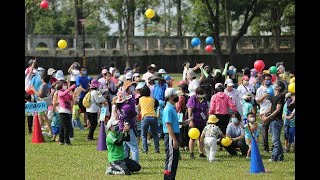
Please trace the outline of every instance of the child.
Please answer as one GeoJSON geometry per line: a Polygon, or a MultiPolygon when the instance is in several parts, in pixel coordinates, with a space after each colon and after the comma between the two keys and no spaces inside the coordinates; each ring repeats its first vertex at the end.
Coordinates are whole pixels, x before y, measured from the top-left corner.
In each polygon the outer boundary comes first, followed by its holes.
{"type": "Polygon", "coordinates": [[[251,143],[252,137],[254,137],[256,141],[261,129],[262,125],[262,124],[256,122],[256,114],[252,113],[254,112],[250,112],[247,114],[247,118],[249,122],[244,126],[245,134],[245,139],[246,143],[249,147],[248,151],[247,152],[247,158],[250,158],[251,152],[251,143]]]}
{"type": "MultiPolygon", "coordinates": [[[[32,113],[25,113],[25,116],[27,116],[27,119],[28,131],[30,135],[32,132],[33,121],[33,117],[32,113]]],[[[26,104],[32,103],[31,102],[32,100],[31,95],[27,94],[25,94],[25,98],[26,104]]]]}
{"type": "Polygon", "coordinates": [[[295,144],[294,146],[295,138],[295,94],[292,94],[292,101],[287,107],[288,111],[286,116],[285,117],[289,123],[289,128],[288,139],[288,143],[286,147],[285,146],[286,150],[284,151],[288,152],[290,151],[290,147],[292,143],[293,145],[293,151],[295,151],[295,144]]]}
{"type": "Polygon", "coordinates": [[[253,108],[251,96],[251,93],[248,93],[242,96],[243,101],[241,101],[242,105],[243,115],[242,119],[244,120],[243,122],[243,126],[248,123],[247,119],[247,115],[249,112],[253,112],[253,108]]]}
{"type": "Polygon", "coordinates": [[[48,111],[48,116],[51,118],[49,118],[51,121],[52,132],[53,138],[52,136],[52,141],[57,141],[60,139],[56,139],[57,136],[60,132],[61,126],[61,122],[59,114],[57,110],[53,110],[52,108],[52,117],[50,112],[50,115],[48,111]]]}
{"type": "Polygon", "coordinates": [[[210,115],[208,119],[207,124],[204,128],[201,135],[200,140],[204,142],[204,146],[208,160],[209,162],[213,162],[217,160],[215,157],[217,149],[217,139],[224,136],[222,132],[218,126],[216,126],[216,123],[220,120],[214,115],[210,115]]]}
{"type": "Polygon", "coordinates": [[[289,120],[285,117],[292,112],[288,112],[288,106],[292,101],[291,97],[291,93],[287,93],[285,96],[285,103],[283,107],[283,115],[282,115],[284,122],[284,142],[285,152],[288,152],[287,147],[288,147],[289,139],[290,120],[289,120]]]}
{"type": "Polygon", "coordinates": [[[72,109],[72,124],[73,128],[77,126],[80,130],[84,130],[84,128],[81,123],[80,120],[80,111],[79,104],[78,100],[74,102],[72,109]]]}
{"type": "Polygon", "coordinates": [[[142,168],[141,167],[137,162],[129,158],[125,158],[125,154],[123,142],[125,141],[129,141],[130,139],[130,135],[131,134],[127,133],[130,129],[129,125],[125,125],[122,132],[118,132],[119,128],[118,122],[120,121],[116,120],[110,119],[107,124],[107,129],[110,130],[110,131],[107,136],[106,140],[108,152],[108,160],[110,164],[110,165],[106,170],[105,175],[131,175],[133,171],[134,172],[138,171],[142,168]]]}

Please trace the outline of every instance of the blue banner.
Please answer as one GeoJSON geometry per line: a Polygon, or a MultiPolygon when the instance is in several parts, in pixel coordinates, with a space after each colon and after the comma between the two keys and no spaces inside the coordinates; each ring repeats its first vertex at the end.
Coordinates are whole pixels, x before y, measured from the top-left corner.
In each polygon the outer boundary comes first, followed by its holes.
{"type": "Polygon", "coordinates": [[[47,106],[46,102],[39,102],[35,103],[26,103],[25,106],[25,113],[31,113],[38,112],[42,112],[47,110],[47,106]]]}

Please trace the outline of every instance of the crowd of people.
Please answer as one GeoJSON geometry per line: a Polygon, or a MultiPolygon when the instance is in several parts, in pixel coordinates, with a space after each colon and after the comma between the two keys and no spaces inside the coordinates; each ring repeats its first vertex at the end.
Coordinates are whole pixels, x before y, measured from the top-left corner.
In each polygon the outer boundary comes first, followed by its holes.
{"type": "Polygon", "coordinates": [[[26,114],[29,133],[32,133],[33,116],[38,115],[42,128],[43,134],[62,145],[70,146],[79,137],[74,137],[74,129],[84,130],[88,128],[87,141],[96,141],[95,129],[100,125],[99,119],[104,119],[106,125],[108,158],[109,165],[106,170],[106,174],[130,174],[140,170],[139,159],[139,153],[148,154],[151,140],[156,154],[165,151],[166,157],[165,167],[163,172],[165,179],[175,178],[181,151],[189,151],[190,158],[194,159],[196,153],[201,158],[207,158],[209,162],[217,162],[216,151],[225,149],[231,156],[240,156],[250,158],[252,138],[258,139],[261,133],[263,147],[266,152],[270,153],[270,145],[268,141],[268,133],[272,134],[271,156],[270,161],[284,161],[284,152],[294,151],[295,127],[295,91],[288,91],[289,84],[294,83],[295,71],[286,72],[283,63],[276,63],[277,73],[272,75],[269,71],[258,72],[254,69],[244,68],[240,74],[235,67],[226,63],[224,69],[214,68],[200,63],[191,68],[189,62],[183,63],[183,73],[177,87],[173,87],[174,79],[162,68],[158,69],[155,64],[148,65],[146,73],[141,72],[139,64],[135,64],[133,69],[126,67],[122,74],[113,61],[106,67],[102,67],[100,72],[91,72],[75,61],[66,72],[52,68],[45,69],[37,65],[36,59],[31,59],[25,71],[25,103],[44,101],[47,105],[47,111],[31,114],[26,114]],[[189,138],[188,133],[190,128],[197,128],[201,134],[198,139],[189,138]],[[220,140],[225,137],[231,138],[232,142],[230,146],[224,146],[220,140]],[[284,149],[280,140],[281,132],[283,125],[285,138],[284,149]],[[104,117],[99,117],[102,107],[108,109],[104,117]],[[160,140],[164,140],[164,147],[160,147],[160,140]],[[84,119],[80,122],[80,116],[83,112],[84,119]],[[197,143],[199,153],[194,152],[197,143]],[[99,75],[90,77],[87,73],[99,75]],[[139,148],[142,139],[142,153],[139,148]],[[260,122],[256,121],[259,116],[260,122]],[[238,74],[242,75],[241,80],[238,74]],[[200,76],[196,73],[200,71],[200,76]]]}

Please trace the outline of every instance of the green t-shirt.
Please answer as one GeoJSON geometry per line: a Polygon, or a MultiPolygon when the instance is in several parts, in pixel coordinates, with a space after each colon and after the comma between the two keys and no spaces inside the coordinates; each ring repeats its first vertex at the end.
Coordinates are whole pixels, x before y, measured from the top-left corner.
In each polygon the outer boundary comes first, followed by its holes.
{"type": "Polygon", "coordinates": [[[122,133],[115,133],[112,131],[110,131],[107,136],[106,140],[108,152],[108,159],[109,163],[113,162],[114,161],[124,160],[125,159],[124,148],[123,144],[120,146],[114,144],[115,141],[120,139],[120,137],[124,134],[122,133]]]}
{"type": "Polygon", "coordinates": [[[79,114],[80,116],[79,110],[79,106],[77,105],[73,105],[72,114],[72,120],[79,119],[79,114]]]}

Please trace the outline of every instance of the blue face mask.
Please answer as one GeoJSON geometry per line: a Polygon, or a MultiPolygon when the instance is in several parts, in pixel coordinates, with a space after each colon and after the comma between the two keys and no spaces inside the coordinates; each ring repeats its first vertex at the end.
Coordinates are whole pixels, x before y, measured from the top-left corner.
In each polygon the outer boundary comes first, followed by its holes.
{"type": "Polygon", "coordinates": [[[236,118],[231,118],[231,121],[234,123],[238,123],[238,119],[236,118]]]}
{"type": "Polygon", "coordinates": [[[87,75],[87,71],[83,71],[83,75],[87,75]]]}
{"type": "Polygon", "coordinates": [[[157,80],[154,81],[155,84],[159,84],[159,81],[157,80]]]}
{"type": "Polygon", "coordinates": [[[272,84],[271,80],[266,80],[265,84],[266,86],[270,86],[272,84]]]}

